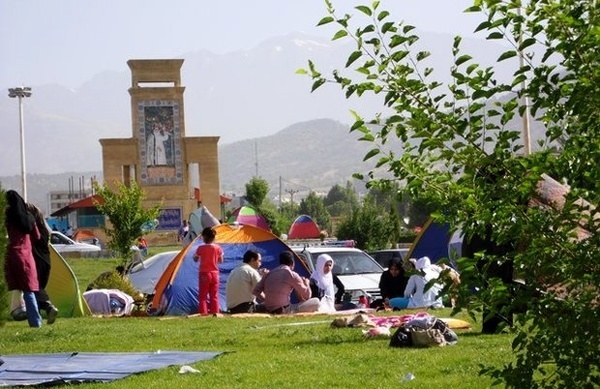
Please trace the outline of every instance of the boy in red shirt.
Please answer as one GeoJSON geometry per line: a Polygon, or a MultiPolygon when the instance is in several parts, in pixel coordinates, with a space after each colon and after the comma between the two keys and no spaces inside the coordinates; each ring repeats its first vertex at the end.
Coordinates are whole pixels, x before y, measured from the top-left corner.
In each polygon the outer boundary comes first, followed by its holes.
{"type": "Polygon", "coordinates": [[[219,286],[219,272],[218,263],[222,263],[224,254],[221,247],[213,243],[217,234],[211,227],[205,227],[201,234],[203,240],[205,244],[198,247],[197,251],[193,257],[194,261],[200,261],[199,270],[199,308],[198,312],[203,315],[208,315],[207,302],[208,298],[210,301],[210,313],[215,314],[219,313],[219,298],[218,294],[219,286]]]}

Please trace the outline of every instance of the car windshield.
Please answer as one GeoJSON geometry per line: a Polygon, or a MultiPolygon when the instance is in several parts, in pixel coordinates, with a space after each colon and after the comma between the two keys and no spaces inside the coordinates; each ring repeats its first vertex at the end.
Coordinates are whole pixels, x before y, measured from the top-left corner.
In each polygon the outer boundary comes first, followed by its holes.
{"type": "Polygon", "coordinates": [[[376,251],[368,253],[383,267],[386,268],[389,266],[390,260],[395,257],[399,257],[403,260],[405,259],[407,254],[409,250],[407,249],[399,249],[395,250],[376,251]]]}
{"type": "Polygon", "coordinates": [[[55,233],[52,233],[51,236],[51,243],[54,244],[64,244],[68,245],[69,244],[73,244],[73,242],[67,239],[67,238],[55,233]]]}
{"type": "MultiPolygon", "coordinates": [[[[363,252],[359,251],[341,251],[339,252],[334,251],[326,253],[333,258],[334,262],[333,273],[338,276],[343,275],[349,275],[371,273],[381,273],[383,270],[376,262],[363,252]]],[[[314,254],[312,256],[313,267],[316,267],[316,262],[318,255],[314,254]]]]}

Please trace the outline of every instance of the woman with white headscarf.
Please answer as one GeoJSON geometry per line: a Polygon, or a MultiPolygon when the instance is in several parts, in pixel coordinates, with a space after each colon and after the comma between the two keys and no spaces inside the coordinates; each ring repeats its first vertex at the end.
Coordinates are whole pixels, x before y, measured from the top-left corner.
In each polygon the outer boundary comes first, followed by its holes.
{"type": "Polygon", "coordinates": [[[327,254],[322,254],[317,257],[317,261],[315,269],[311,276],[310,281],[311,292],[313,297],[318,297],[321,301],[321,306],[318,310],[322,312],[335,311],[335,303],[341,303],[341,299],[345,291],[344,287],[338,277],[334,275],[332,271],[334,262],[331,256],[327,254]],[[335,290],[337,287],[337,293],[335,290]]]}
{"type": "Polygon", "coordinates": [[[404,292],[404,297],[396,298],[390,300],[390,306],[393,308],[403,309],[408,308],[424,308],[428,307],[437,308],[443,308],[443,304],[442,297],[438,295],[442,289],[442,285],[436,282],[426,290],[427,283],[438,278],[440,274],[439,267],[431,264],[429,257],[421,257],[415,263],[416,273],[410,276],[404,292]]]}

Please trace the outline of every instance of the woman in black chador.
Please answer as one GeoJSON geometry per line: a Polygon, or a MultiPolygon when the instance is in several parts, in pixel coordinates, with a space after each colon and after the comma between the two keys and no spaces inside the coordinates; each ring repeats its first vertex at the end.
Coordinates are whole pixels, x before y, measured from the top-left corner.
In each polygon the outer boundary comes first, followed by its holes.
{"type": "Polygon", "coordinates": [[[48,324],[53,324],[58,314],[58,309],[52,304],[48,295],[45,289],[48,283],[51,266],[49,244],[50,234],[50,230],[40,209],[28,202],[27,207],[28,211],[34,216],[37,227],[40,233],[40,238],[35,240],[32,236],[32,251],[35,261],[39,286],[39,290],[34,293],[37,301],[38,307],[40,311],[45,310],[48,324]]]}

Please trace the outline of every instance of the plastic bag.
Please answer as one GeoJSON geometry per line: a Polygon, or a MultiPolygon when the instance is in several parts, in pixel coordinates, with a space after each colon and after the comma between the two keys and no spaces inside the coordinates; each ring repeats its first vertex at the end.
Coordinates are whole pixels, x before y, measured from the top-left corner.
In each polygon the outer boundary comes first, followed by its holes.
{"type": "Polygon", "coordinates": [[[324,296],[320,301],[319,307],[317,311],[317,312],[324,313],[329,313],[336,312],[335,304],[333,300],[330,296],[324,296]]]}

